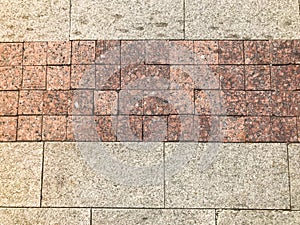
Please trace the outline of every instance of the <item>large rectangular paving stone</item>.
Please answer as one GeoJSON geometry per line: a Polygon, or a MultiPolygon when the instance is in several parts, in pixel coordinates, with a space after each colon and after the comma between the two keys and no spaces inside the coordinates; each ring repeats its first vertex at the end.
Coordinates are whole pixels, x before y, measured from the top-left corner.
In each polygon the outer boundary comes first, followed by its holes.
{"type": "Polygon", "coordinates": [[[292,209],[299,210],[300,210],[300,144],[290,144],[289,146],[288,144],[289,156],[289,164],[290,174],[291,192],[291,205],[292,209]]]}
{"type": "Polygon", "coordinates": [[[55,208],[50,209],[40,208],[10,208],[6,209],[0,209],[0,225],[26,225],[31,224],[38,225],[36,224],[51,225],[65,224],[72,225],[90,225],[90,209],[61,209],[55,208]]]}
{"type": "Polygon", "coordinates": [[[187,39],[274,39],[298,39],[300,36],[300,26],[299,5],[298,0],[265,0],[263,1],[245,0],[186,0],[186,25],[185,27],[187,39]]]}
{"type": "Polygon", "coordinates": [[[285,144],[239,144],[235,143],[227,144],[218,143],[204,144],[182,143],[167,143],[165,147],[166,175],[166,207],[201,208],[240,208],[271,209],[288,209],[290,200],[289,195],[288,164],[287,159],[287,150],[285,144]]]}
{"type": "Polygon", "coordinates": [[[215,210],[186,210],[178,209],[170,210],[154,209],[156,210],[141,209],[137,210],[133,209],[129,209],[125,210],[93,210],[92,215],[93,225],[155,225],[215,225],[215,210]]]}
{"type": "Polygon", "coordinates": [[[93,142],[89,143],[52,143],[45,143],[43,191],[42,202],[42,206],[74,207],[78,206],[91,207],[162,207],[164,202],[163,195],[163,143],[97,143],[93,142]]]}
{"type": "Polygon", "coordinates": [[[77,39],[178,39],[183,38],[183,0],[171,0],[159,1],[155,0],[145,1],[133,1],[127,0],[123,1],[109,0],[104,0],[100,2],[95,0],[72,0],[71,16],[71,32],[70,36],[72,40],[77,39]]]}
{"type": "Polygon", "coordinates": [[[41,143],[0,143],[0,206],[24,206],[28,207],[35,206],[40,206],[42,164],[43,144],[41,143]]]}
{"type": "Polygon", "coordinates": [[[256,224],[263,225],[293,225],[300,224],[300,212],[298,211],[272,211],[246,210],[234,211],[228,210],[224,210],[226,211],[219,211],[218,216],[217,225],[241,225],[239,224],[248,225],[256,224]]]}
{"type": "Polygon", "coordinates": [[[17,41],[39,41],[62,40],[69,40],[70,6],[69,0],[40,0],[42,1],[18,0],[13,1],[7,0],[1,0],[0,7],[0,41],[10,42],[17,41]]]}

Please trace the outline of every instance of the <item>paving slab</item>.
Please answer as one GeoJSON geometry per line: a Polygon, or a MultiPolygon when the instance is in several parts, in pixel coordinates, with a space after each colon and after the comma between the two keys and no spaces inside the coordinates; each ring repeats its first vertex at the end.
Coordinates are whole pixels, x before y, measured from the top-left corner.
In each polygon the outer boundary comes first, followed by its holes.
{"type": "Polygon", "coordinates": [[[70,5],[69,0],[62,0],[58,1],[54,0],[31,1],[27,0],[18,0],[14,1],[4,0],[1,3],[0,12],[1,16],[0,21],[0,41],[8,42],[35,41],[66,40],[69,40],[69,25],[70,5]]]}
{"type": "Polygon", "coordinates": [[[42,162],[43,143],[0,143],[0,206],[24,206],[28,207],[40,205],[41,180],[42,162]]]}
{"type": "Polygon", "coordinates": [[[30,208],[9,208],[7,209],[0,209],[0,223],[3,225],[13,225],[11,224],[26,225],[31,224],[42,225],[40,224],[47,225],[67,224],[74,225],[90,225],[90,209],[56,209],[34,208],[36,209],[30,208]]]}
{"type": "Polygon", "coordinates": [[[92,220],[94,225],[154,225],[152,224],[159,225],[215,225],[215,210],[183,210],[179,209],[171,210],[163,210],[159,209],[153,210],[142,209],[138,210],[96,210],[98,209],[92,211],[92,220]]]}
{"type": "Polygon", "coordinates": [[[288,146],[289,154],[289,163],[290,175],[291,195],[291,205],[292,209],[299,210],[300,210],[300,145],[298,144],[291,144],[288,146]]]}
{"type": "Polygon", "coordinates": [[[288,167],[287,158],[287,150],[285,144],[240,144],[236,143],[220,144],[203,144],[183,143],[167,143],[165,147],[166,175],[166,207],[201,208],[237,208],[268,209],[289,209],[289,194],[288,167]],[[175,151],[180,151],[182,158],[187,158],[189,159],[183,168],[177,174],[170,174],[173,164],[169,159],[175,151]],[[196,148],[192,152],[191,148],[196,148]]]}
{"type": "Polygon", "coordinates": [[[274,0],[266,0],[262,1],[254,0],[199,0],[186,0],[186,10],[185,17],[186,21],[185,30],[186,31],[185,36],[188,39],[298,39],[300,36],[300,27],[299,4],[298,0],[284,0],[280,1],[274,0]]]}
{"type": "Polygon", "coordinates": [[[126,1],[107,0],[101,1],[101,5],[97,0],[73,0],[71,10],[71,32],[70,36],[72,40],[77,39],[162,39],[178,39],[183,38],[183,14],[183,0],[171,0],[159,1],[155,0],[145,1],[136,1],[124,0],[126,1]]]}
{"type": "Polygon", "coordinates": [[[218,213],[218,217],[217,224],[220,225],[241,225],[239,224],[248,225],[256,224],[263,225],[292,225],[299,224],[300,222],[300,212],[296,211],[268,211],[250,210],[252,211],[246,210],[236,211],[224,210],[226,211],[221,211],[218,213]]]}
{"type": "Polygon", "coordinates": [[[57,143],[52,143],[45,143],[45,155],[44,170],[42,206],[77,207],[75,206],[94,207],[163,207],[163,147],[162,143],[57,143]]]}

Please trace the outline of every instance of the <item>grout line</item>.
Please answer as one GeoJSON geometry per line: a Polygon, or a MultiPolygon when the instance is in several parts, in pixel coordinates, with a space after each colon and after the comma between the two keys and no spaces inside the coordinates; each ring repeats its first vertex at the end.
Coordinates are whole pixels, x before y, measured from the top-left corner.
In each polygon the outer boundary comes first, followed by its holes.
{"type": "Polygon", "coordinates": [[[92,216],[93,216],[92,212],[92,208],[90,208],[90,225],[92,225],[92,216]]]}
{"type": "Polygon", "coordinates": [[[44,172],[44,158],[45,146],[45,142],[43,142],[43,146],[42,159],[42,163],[41,178],[41,184],[40,199],[40,207],[42,207],[42,194],[43,186],[43,182],[44,176],[43,178],[44,172]]]}
{"type": "Polygon", "coordinates": [[[215,210],[215,225],[219,224],[218,223],[218,212],[216,208],[215,210]]]}
{"type": "Polygon", "coordinates": [[[160,207],[154,208],[156,207],[93,207],[89,206],[83,207],[85,206],[71,207],[37,207],[39,206],[32,207],[12,206],[0,206],[0,209],[52,209],[90,209],[95,210],[99,209],[120,210],[128,209],[133,210],[217,210],[238,211],[269,211],[290,212],[300,212],[300,210],[293,210],[281,208],[216,208],[206,207],[200,208],[196,207],[190,208],[192,207],[168,207],[164,208],[160,207]]]}
{"type": "Polygon", "coordinates": [[[290,167],[289,152],[289,144],[285,145],[287,146],[287,160],[288,178],[289,194],[289,205],[291,211],[292,209],[292,201],[291,186],[290,171],[290,167]]]}

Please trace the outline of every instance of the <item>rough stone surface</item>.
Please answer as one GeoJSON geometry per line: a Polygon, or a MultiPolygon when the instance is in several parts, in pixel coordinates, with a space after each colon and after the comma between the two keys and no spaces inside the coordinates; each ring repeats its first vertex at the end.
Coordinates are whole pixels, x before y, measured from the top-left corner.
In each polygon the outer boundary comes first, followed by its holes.
{"type": "Polygon", "coordinates": [[[52,0],[46,1],[47,0],[39,1],[35,0],[34,2],[26,0],[18,0],[14,1],[4,0],[1,2],[0,15],[1,13],[0,23],[0,41],[5,41],[9,42],[14,41],[39,41],[62,40],[69,40],[69,17],[70,5],[68,0],[64,0],[56,1],[52,0]]]}
{"type": "Polygon", "coordinates": [[[288,146],[289,156],[289,164],[290,174],[291,192],[291,205],[292,209],[300,210],[300,163],[300,145],[298,144],[292,144],[288,146]]]}
{"type": "Polygon", "coordinates": [[[162,210],[160,209],[156,210],[152,210],[143,209],[139,210],[93,210],[93,224],[96,225],[154,225],[152,224],[159,225],[215,225],[215,215],[214,210],[176,210],[178,209],[170,210],[162,210]]]}
{"type": "Polygon", "coordinates": [[[227,211],[222,211],[218,213],[218,220],[217,224],[220,225],[241,225],[239,224],[248,225],[256,224],[263,225],[292,225],[299,224],[300,222],[300,212],[286,211],[261,211],[257,210],[251,211],[246,210],[238,211],[233,211],[229,210],[229,211],[225,210],[227,211]]]}
{"type": "Polygon", "coordinates": [[[189,207],[234,208],[242,208],[285,209],[289,208],[288,166],[287,159],[286,145],[282,144],[200,144],[196,146],[192,143],[187,144],[181,143],[167,143],[165,148],[166,174],[166,207],[189,207]],[[170,174],[171,170],[174,166],[169,159],[178,149],[180,149],[181,159],[186,159],[187,164],[176,174],[170,174]],[[191,150],[195,148],[194,152],[191,150]]]}
{"type": "Polygon", "coordinates": [[[44,225],[56,225],[60,224],[79,225],[90,225],[90,209],[44,209],[46,208],[41,209],[35,208],[37,209],[27,208],[28,209],[14,208],[15,209],[9,208],[11,209],[0,209],[0,223],[3,225],[10,225],[14,224],[23,225],[34,224],[39,225],[43,224],[44,225]]]}
{"type": "Polygon", "coordinates": [[[297,39],[300,35],[299,10],[299,5],[297,0],[285,0],[279,1],[275,0],[261,1],[235,0],[215,0],[211,1],[201,0],[186,0],[186,25],[185,27],[187,39],[274,39],[297,39]]]}
{"type": "Polygon", "coordinates": [[[183,38],[183,2],[180,0],[172,0],[158,1],[154,0],[146,1],[132,1],[128,0],[124,1],[111,1],[107,0],[99,2],[95,0],[88,0],[84,1],[78,0],[73,0],[72,4],[71,33],[71,39],[176,39],[183,38]]]}
{"type": "Polygon", "coordinates": [[[45,150],[44,175],[42,206],[56,206],[65,207],[72,206],[115,207],[163,207],[163,170],[162,166],[163,154],[162,143],[45,143],[45,150]]]}
{"type": "MultiPolygon", "coordinates": [[[[42,161],[43,143],[1,143],[0,146],[0,206],[23,206],[30,207],[35,206],[35,207],[40,205],[41,177],[42,165],[42,161]]],[[[0,217],[0,223],[3,224],[1,221],[1,214],[0,217]]]]}

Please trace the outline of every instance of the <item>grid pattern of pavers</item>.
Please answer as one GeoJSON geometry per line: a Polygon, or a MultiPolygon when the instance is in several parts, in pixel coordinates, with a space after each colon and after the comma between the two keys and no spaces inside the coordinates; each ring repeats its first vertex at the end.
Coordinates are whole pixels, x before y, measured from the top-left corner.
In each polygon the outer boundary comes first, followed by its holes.
{"type": "Polygon", "coordinates": [[[300,40],[281,40],[279,41],[92,41],[1,43],[0,48],[0,141],[7,141],[142,141],[194,141],[205,142],[210,141],[233,142],[296,142],[300,140],[299,128],[300,108],[300,40]]]}
{"type": "Polygon", "coordinates": [[[160,40],[144,41],[90,40],[86,41],[63,41],[0,43],[0,224],[8,225],[21,224],[35,224],[130,225],[134,224],[203,225],[260,224],[292,225],[300,223],[300,169],[300,125],[300,40],[248,40],[172,41],[160,40]]]}

